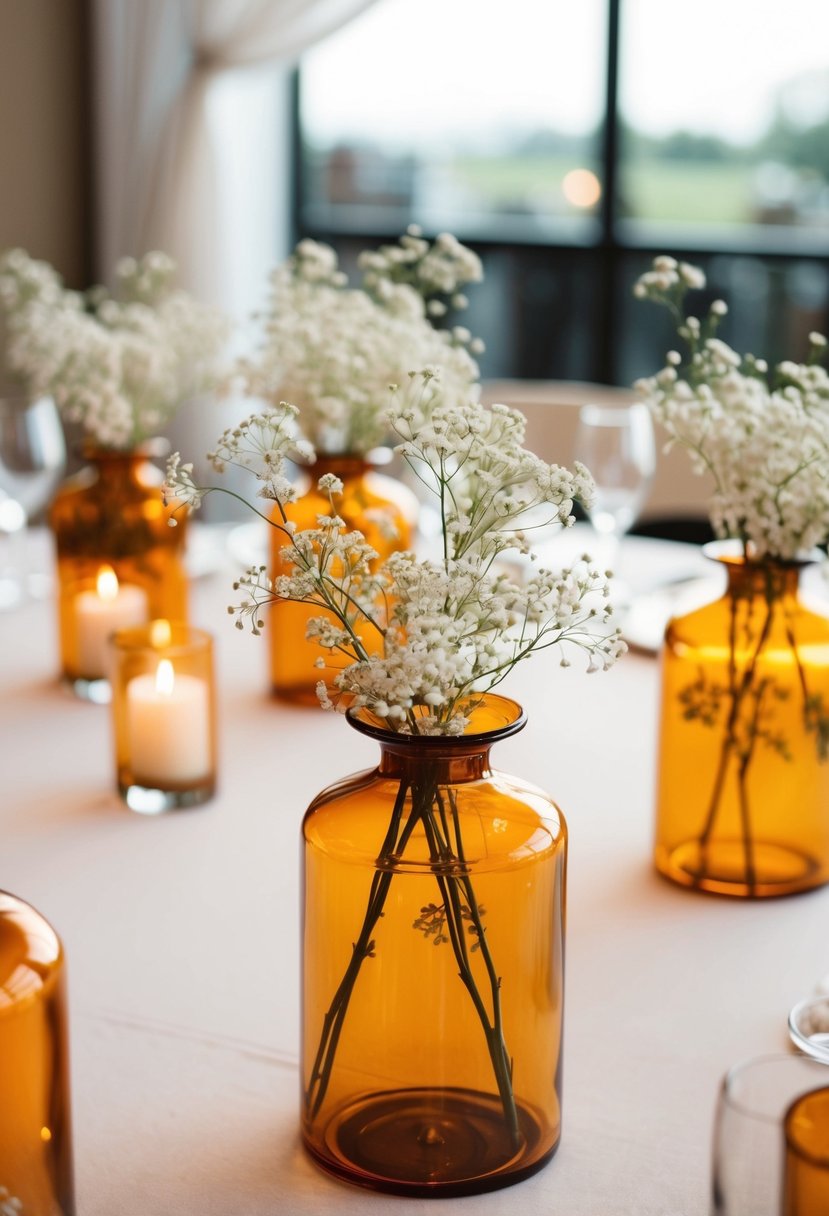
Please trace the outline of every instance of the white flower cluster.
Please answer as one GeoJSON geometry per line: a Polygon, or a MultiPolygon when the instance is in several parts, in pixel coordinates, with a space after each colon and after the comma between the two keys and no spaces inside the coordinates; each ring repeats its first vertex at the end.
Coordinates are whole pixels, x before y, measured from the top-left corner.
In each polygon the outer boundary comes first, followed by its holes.
{"type": "Polygon", "coordinates": [[[291,258],[273,272],[262,347],[256,357],[242,362],[239,371],[248,391],[274,404],[283,397],[299,405],[302,431],[318,450],[330,453],[364,453],[382,442],[386,434],[383,416],[390,384],[400,382],[412,368],[433,370],[430,395],[457,402],[474,395],[479,370],[473,356],[480,347],[464,327],[438,331],[429,319],[446,310],[438,294],[447,295],[456,308],[465,303],[457,288],[481,277],[480,261],[450,236],[440,237],[432,244],[409,232],[398,245],[362,255],[363,285],[350,288],[331,248],[309,240],[302,241],[291,258]]]}
{"type": "Polygon", "coordinates": [[[116,269],[117,287],[114,297],[98,287],[85,295],[66,290],[52,267],[32,259],[23,250],[11,250],[0,256],[0,310],[5,314],[8,333],[7,358],[10,369],[23,381],[30,395],[52,394],[67,422],[80,425],[95,443],[108,448],[129,448],[158,433],[184,400],[215,383],[214,363],[228,331],[223,318],[171,284],[176,266],[164,253],[150,253],[140,260],[123,259],[116,269]]]}
{"type": "Polygon", "coordinates": [[[640,277],[634,293],[669,307],[677,321],[679,335],[689,349],[686,360],[675,350],[667,355],[667,366],[656,375],[636,383],[654,416],[667,430],[670,441],[689,450],[694,471],[711,476],[713,487],[709,516],[717,535],[739,539],[752,559],[773,558],[792,561],[829,537],[829,374],[816,360],[824,354],[827,340],[818,334],[810,334],[811,348],[808,364],[780,363],[770,379],[766,362],[748,355],[743,358],[716,336],[717,325],[727,310],[723,301],[714,301],[703,321],[682,315],[686,288],[705,286],[703,272],[663,256],[655,260],[653,270],[640,277]]]}
{"type": "Polygon", "coordinates": [[[0,1186],[0,1216],[24,1216],[24,1211],[22,1201],[11,1194],[5,1186],[0,1186]]]}
{"type": "MultiPolygon", "coordinates": [[[[489,560],[480,556],[439,561],[418,561],[411,553],[393,554],[385,565],[390,581],[393,607],[382,656],[370,656],[345,668],[335,680],[349,705],[365,706],[400,730],[429,734],[458,734],[464,731],[477,694],[494,688],[518,662],[541,648],[556,646],[562,650],[562,664],[569,665],[568,643],[581,647],[588,655],[588,672],[607,668],[625,647],[616,635],[605,636],[599,629],[610,613],[606,579],[586,561],[556,575],[541,569],[523,586],[502,575],[489,573],[489,560]]],[[[333,705],[326,691],[320,690],[324,704],[333,705]]]]}
{"type": "MultiPolygon", "coordinates": [[[[468,302],[460,288],[468,283],[479,282],[483,280],[483,269],[479,257],[449,233],[440,234],[432,244],[423,238],[418,227],[412,225],[396,245],[386,245],[375,251],[365,251],[358,257],[358,265],[363,273],[363,285],[367,291],[392,308],[397,301],[405,312],[408,305],[408,294],[395,291],[398,285],[411,286],[426,303],[427,314],[436,318],[446,315],[448,306],[457,311],[464,309],[468,302]]],[[[481,348],[473,346],[473,353],[481,348]]]]}
{"type": "MultiPolygon", "coordinates": [[[[296,437],[297,407],[282,401],[278,409],[252,415],[224,432],[217,442],[216,449],[206,455],[217,472],[222,473],[231,465],[252,473],[260,483],[259,496],[283,505],[296,499],[296,485],[287,474],[287,462],[310,463],[314,460],[315,452],[308,441],[296,437]]],[[[176,502],[178,506],[193,510],[199,508],[208,490],[197,487],[192,479],[193,463],[182,464],[180,455],[177,451],[168,460],[163,492],[165,503],[176,502]]],[[[329,475],[320,480],[320,489],[329,493],[331,483],[335,482],[341,491],[342,483],[329,475]]]]}
{"type": "MultiPolygon", "coordinates": [[[[235,585],[245,593],[242,602],[229,609],[240,629],[247,618],[256,634],[262,629],[261,608],[270,601],[288,599],[321,606],[327,613],[310,622],[307,635],[343,660],[332,690],[319,685],[320,700],[327,707],[366,706],[396,730],[449,734],[463,732],[477,695],[497,685],[517,663],[543,648],[557,647],[565,667],[573,647],[585,651],[588,672],[608,668],[626,647],[608,623],[611,613],[608,580],[585,558],[560,574],[538,569],[522,586],[497,569],[496,558],[507,548],[527,550],[525,524],[571,523],[573,500],[590,496],[592,481],[582,466],[574,472],[545,463],[523,448],[524,418],[504,406],[437,404],[420,426],[417,415],[424,378],[412,377],[410,393],[395,398],[387,419],[402,441],[399,450],[439,502],[443,536],[443,560],[420,560],[412,553],[395,553],[376,569],[377,555],[359,532],[347,532],[333,505],[342,483],[328,474],[318,486],[331,502],[331,513],[320,517],[316,528],[298,533],[283,515],[284,557],[294,569],[272,581],[263,567],[253,567],[235,585]]],[[[280,465],[293,416],[290,406],[268,415],[274,438],[274,465],[280,465]]],[[[186,503],[195,501],[190,470],[175,457],[168,478],[169,490],[186,503]]],[[[255,442],[237,436],[219,452],[229,451],[235,460],[244,445],[257,449],[257,468],[270,465],[261,450],[262,420],[257,418],[255,442]]],[[[217,469],[228,461],[228,455],[212,456],[217,469]]]]}
{"type": "Polygon", "coordinates": [[[545,462],[523,447],[526,422],[521,413],[500,403],[485,409],[476,403],[423,405],[430,373],[409,376],[408,390],[393,389],[388,423],[401,442],[396,449],[438,500],[445,532],[453,559],[508,548],[531,552],[524,529],[542,527],[553,521],[571,526],[573,502],[577,500],[590,506],[595,488],[587,468],[575,461],[574,472],[545,462]]]}

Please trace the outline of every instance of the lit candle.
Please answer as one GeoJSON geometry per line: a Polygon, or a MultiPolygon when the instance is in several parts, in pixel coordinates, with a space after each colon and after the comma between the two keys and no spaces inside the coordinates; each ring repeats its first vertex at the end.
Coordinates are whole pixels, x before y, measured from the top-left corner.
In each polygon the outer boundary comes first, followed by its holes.
{"type": "Polygon", "coordinates": [[[87,679],[99,679],[106,675],[109,663],[108,640],[117,629],[143,624],[148,618],[148,597],[141,587],[129,584],[120,585],[114,570],[108,566],[102,566],[99,571],[95,590],[81,591],[75,598],[75,615],[77,634],[77,664],[80,674],[87,679]]]}
{"type": "Polygon", "coordinates": [[[126,727],[131,770],[134,782],[145,787],[161,789],[202,781],[211,775],[211,729],[208,681],[199,677],[175,672],[169,659],[161,659],[154,674],[143,674],[132,679],[126,687],[126,727]]]}

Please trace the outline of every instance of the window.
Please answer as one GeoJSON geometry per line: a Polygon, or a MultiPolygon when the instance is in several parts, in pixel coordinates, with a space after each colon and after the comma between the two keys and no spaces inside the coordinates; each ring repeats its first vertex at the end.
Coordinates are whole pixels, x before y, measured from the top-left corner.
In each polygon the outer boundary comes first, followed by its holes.
{"type": "Polygon", "coordinates": [[[579,4],[517,0],[498,7],[468,0],[380,0],[367,13],[304,58],[296,92],[297,170],[295,231],[334,243],[347,267],[358,250],[418,222],[428,234],[447,228],[478,250],[485,262],[486,284],[474,291],[465,322],[488,343],[483,375],[598,380],[623,384],[658,366],[671,337],[666,320],[631,300],[631,284],[656,252],[674,252],[704,265],[713,292],[731,303],[726,339],[774,358],[805,353],[808,330],[826,327],[829,301],[829,7],[824,0],[788,0],[784,6],[747,0],[697,0],[693,7],[664,4],[664,0],[580,0],[579,4]]]}

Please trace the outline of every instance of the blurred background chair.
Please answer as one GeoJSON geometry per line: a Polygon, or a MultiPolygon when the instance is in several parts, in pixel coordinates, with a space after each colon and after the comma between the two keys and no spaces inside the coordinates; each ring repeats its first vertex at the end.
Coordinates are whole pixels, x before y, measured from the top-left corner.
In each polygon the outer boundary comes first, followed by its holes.
{"type": "MultiPolygon", "coordinates": [[[[488,403],[500,402],[520,410],[527,419],[527,446],[548,461],[571,465],[576,453],[575,441],[581,407],[590,404],[612,407],[628,405],[638,399],[633,390],[577,381],[530,381],[505,379],[485,381],[482,398],[488,403]]],[[[656,428],[656,470],[641,513],[631,529],[632,534],[653,536],[699,543],[712,539],[706,508],[708,487],[705,479],[692,475],[686,453],[676,449],[664,452],[664,438],[656,428]]]]}

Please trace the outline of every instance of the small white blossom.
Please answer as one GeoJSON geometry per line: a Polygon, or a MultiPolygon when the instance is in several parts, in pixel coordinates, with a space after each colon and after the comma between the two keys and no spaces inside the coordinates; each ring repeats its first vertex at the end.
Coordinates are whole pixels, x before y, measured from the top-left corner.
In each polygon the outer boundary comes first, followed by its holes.
{"type": "Polygon", "coordinates": [[[9,250],[0,257],[0,313],[4,314],[8,331],[7,358],[10,369],[22,379],[31,395],[52,394],[66,422],[80,426],[100,447],[128,448],[159,432],[184,400],[211,387],[217,380],[216,360],[228,330],[223,318],[172,285],[175,265],[165,254],[151,253],[142,259],[124,258],[116,266],[117,287],[114,297],[97,287],[84,295],[66,290],[51,266],[33,260],[22,250],[9,250]]]}
{"type": "MultiPolygon", "coordinates": [[[[307,625],[307,636],[340,661],[333,687],[319,686],[325,707],[365,706],[397,731],[444,734],[462,733],[477,695],[498,685],[516,663],[545,648],[556,648],[564,665],[581,649],[589,673],[609,668],[626,647],[612,627],[607,578],[584,556],[572,568],[556,573],[535,567],[521,586],[496,568],[495,558],[509,550],[529,551],[525,524],[570,524],[574,501],[589,502],[593,487],[588,470],[578,463],[572,471],[543,461],[523,447],[525,420],[521,414],[503,405],[434,403],[429,396],[435,375],[430,369],[393,391],[385,422],[400,440],[398,449],[441,503],[445,558],[439,561],[421,560],[410,552],[394,553],[378,568],[378,554],[334,513],[319,515],[316,527],[300,531],[276,522],[283,532],[282,573],[271,579],[264,566],[250,568],[234,584],[241,600],[230,609],[238,628],[248,622],[254,634],[261,632],[264,605],[284,598],[320,608],[307,625]]],[[[231,462],[273,481],[289,446],[296,411],[286,403],[227,432],[210,459],[219,471],[231,462]]],[[[194,488],[190,469],[175,456],[168,472],[169,491],[188,503],[204,492],[194,488]]],[[[320,489],[333,496],[342,488],[338,477],[321,477],[320,489]]]]}
{"type": "Polygon", "coordinates": [[[428,367],[436,370],[431,392],[460,403],[473,395],[479,372],[473,355],[480,347],[463,326],[450,331],[435,328],[434,322],[446,314],[448,300],[460,308],[457,288],[481,278],[480,259],[452,237],[442,235],[432,244],[410,229],[396,245],[362,253],[358,260],[363,279],[360,287],[349,287],[332,249],[311,240],[302,241],[288,261],[274,271],[259,354],[240,363],[239,373],[249,392],[274,404],[285,397],[299,406],[301,430],[317,450],[330,453],[364,453],[385,440],[383,416],[389,384],[404,381],[409,372],[428,367]]]}
{"type": "MultiPolygon", "coordinates": [[[[689,357],[682,373],[673,352],[668,355],[668,367],[636,385],[655,417],[668,432],[670,442],[687,448],[694,472],[710,476],[713,486],[709,518],[719,536],[738,538],[755,560],[767,556],[790,561],[829,537],[829,374],[817,363],[799,364],[791,360],[780,362],[770,383],[766,361],[747,355],[743,358],[715,335],[717,325],[727,311],[722,301],[714,301],[704,322],[692,317],[681,320],[685,289],[696,283],[693,275],[660,287],[656,275],[666,273],[654,261],[654,269],[640,278],[636,294],[667,306],[678,319],[678,332],[689,345],[689,357]]],[[[812,358],[822,355],[826,343],[817,333],[810,336],[812,358]]]]}

